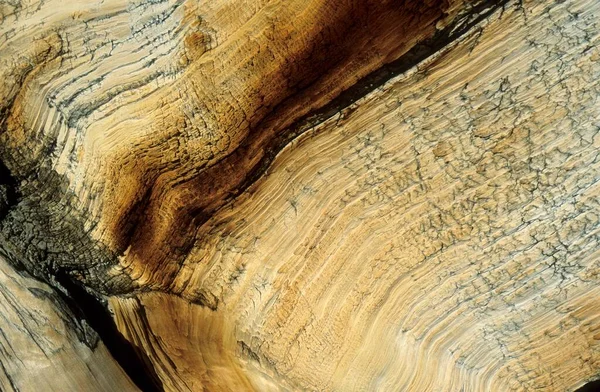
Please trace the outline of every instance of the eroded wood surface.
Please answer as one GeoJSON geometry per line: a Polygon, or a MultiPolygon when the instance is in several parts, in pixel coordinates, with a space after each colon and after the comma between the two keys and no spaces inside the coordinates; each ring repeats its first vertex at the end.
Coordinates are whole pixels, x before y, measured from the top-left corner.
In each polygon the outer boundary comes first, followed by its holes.
{"type": "MultiPolygon", "coordinates": [[[[109,304],[116,327],[138,353],[158,387],[165,390],[482,391],[574,390],[600,375],[599,229],[600,65],[600,3],[594,0],[499,2],[305,1],[235,1],[75,2],[58,6],[54,1],[0,3],[2,36],[0,156],[10,176],[0,186],[0,245],[11,263],[75,298],[80,289],[109,304]]],[[[117,369],[105,349],[91,349],[101,366],[117,369]]],[[[71,331],[63,344],[86,351],[71,331]]],[[[23,368],[10,374],[32,388],[23,368]]],[[[88,371],[72,370],[94,386],[88,371]]],[[[124,375],[122,389],[135,388],[124,375]]],[[[60,315],[61,309],[46,307],[48,313],[60,315]]]]}
{"type": "Polygon", "coordinates": [[[166,287],[190,248],[190,232],[227,201],[254,171],[286,125],[324,103],[371,71],[401,56],[417,42],[431,36],[458,15],[462,2],[367,1],[299,1],[288,2],[249,1],[204,3],[185,1],[74,3],[68,7],[58,7],[54,1],[7,8],[4,54],[6,74],[3,85],[7,114],[3,119],[3,160],[13,176],[21,181],[22,200],[5,220],[3,234],[14,246],[15,257],[44,264],[48,269],[80,270],[77,278],[102,293],[127,292],[140,286],[158,288],[166,287]],[[50,254],[40,253],[38,246],[22,249],[30,234],[11,229],[26,221],[43,228],[50,254]],[[70,225],[46,223],[56,218],[55,209],[64,211],[70,225]],[[118,255],[126,254],[120,264],[129,269],[126,274],[112,270],[118,255]],[[116,276],[109,282],[106,273],[116,276]]]}
{"type": "MultiPolygon", "coordinates": [[[[597,374],[599,365],[598,204],[598,78],[600,74],[597,24],[600,8],[595,1],[561,4],[532,3],[525,9],[513,8],[482,23],[480,31],[383,87],[292,143],[274,162],[266,176],[228,208],[222,210],[198,232],[196,245],[176,280],[173,291],[186,298],[215,297],[214,321],[236,325],[235,338],[223,338],[237,342],[242,364],[288,382],[287,387],[314,390],[570,390],[597,374]]],[[[151,310],[170,307],[152,299],[150,294],[145,306],[151,310]]],[[[129,300],[115,300],[127,309],[129,300]]]]}
{"type": "Polygon", "coordinates": [[[83,320],[77,318],[58,294],[51,287],[33,279],[24,277],[14,271],[4,259],[0,256],[0,391],[35,391],[44,390],[67,391],[134,391],[138,390],[107,350],[95,331],[83,320]]]}

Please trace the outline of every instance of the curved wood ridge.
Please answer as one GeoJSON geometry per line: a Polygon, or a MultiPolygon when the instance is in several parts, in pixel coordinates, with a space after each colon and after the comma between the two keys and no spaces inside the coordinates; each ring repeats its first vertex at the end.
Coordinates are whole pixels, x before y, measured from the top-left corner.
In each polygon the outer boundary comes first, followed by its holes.
{"type": "MultiPolygon", "coordinates": [[[[0,293],[15,292],[56,319],[64,313],[65,332],[56,337],[73,354],[73,362],[97,364],[72,371],[80,381],[55,379],[54,390],[87,386],[92,390],[130,390],[154,388],[170,391],[488,391],[573,390],[600,376],[600,204],[598,182],[600,175],[600,3],[594,0],[541,1],[291,0],[165,0],[45,1],[23,0],[0,3],[0,169],[0,251],[16,270],[2,263],[3,274],[15,276],[13,286],[0,284],[0,293]],[[113,361],[124,363],[115,345],[85,347],[77,324],[105,302],[111,311],[89,324],[117,327],[97,337],[129,342],[141,362],[126,375],[113,361]],[[37,285],[61,300],[49,301],[19,288],[37,285]],[[112,384],[97,375],[118,374],[112,384]]],[[[8,390],[32,390],[44,373],[14,366],[16,355],[0,354],[10,366],[0,367],[0,385],[8,390]],[[27,371],[42,375],[27,384],[27,371]]],[[[64,373],[64,353],[41,360],[64,373]]],[[[9,331],[24,341],[20,327],[9,331]]]]}
{"type": "MultiPolygon", "coordinates": [[[[167,288],[190,247],[191,232],[235,194],[265,153],[270,154],[272,140],[297,118],[321,106],[373,70],[393,60],[452,21],[460,12],[460,3],[318,1],[291,2],[232,4],[224,2],[208,5],[182,1],[82,4],[72,8],[61,7],[58,16],[51,2],[29,9],[17,8],[6,16],[3,26],[21,29],[18,34],[6,32],[7,73],[12,73],[2,88],[8,98],[2,133],[3,159],[14,177],[23,183],[20,190],[26,200],[37,199],[43,192],[44,204],[64,208],[75,221],[73,231],[86,233],[83,243],[63,244],[76,234],[64,237],[63,228],[49,238],[55,247],[80,248],[78,258],[62,253],[48,268],[84,269],[76,277],[101,292],[129,291],[133,286],[167,288]],[[107,269],[117,254],[126,254],[119,263],[127,271],[106,289],[106,274],[122,275],[107,269]],[[30,53],[21,53],[18,48],[26,44],[33,47],[30,53]],[[104,259],[100,267],[86,260],[104,259]],[[19,60],[28,66],[12,66],[19,60]],[[103,255],[91,251],[101,247],[103,255]],[[40,32],[39,23],[49,26],[40,32]]],[[[39,227],[47,217],[28,217],[39,227]]],[[[42,263],[49,258],[43,254],[38,257],[42,263]]],[[[16,247],[25,240],[21,234],[16,247]]],[[[6,233],[7,241],[16,234],[6,233]]]]}
{"type": "Polygon", "coordinates": [[[107,391],[112,390],[133,391],[137,388],[113,359],[104,344],[96,333],[85,321],[69,310],[64,300],[50,287],[38,281],[20,276],[0,255],[0,391],[31,391],[40,389],[60,391],[107,391]]]}

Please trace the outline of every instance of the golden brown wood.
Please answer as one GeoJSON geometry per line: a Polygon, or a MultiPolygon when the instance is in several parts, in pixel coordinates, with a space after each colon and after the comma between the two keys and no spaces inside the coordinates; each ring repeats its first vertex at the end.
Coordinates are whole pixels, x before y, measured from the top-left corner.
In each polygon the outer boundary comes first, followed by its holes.
{"type": "MultiPolygon", "coordinates": [[[[137,353],[150,381],[166,391],[314,390],[325,391],[571,391],[600,375],[600,330],[598,221],[600,33],[600,3],[594,0],[540,1],[257,1],[109,1],[99,2],[20,2],[0,4],[0,95],[0,157],[9,176],[0,186],[0,248],[12,264],[75,299],[74,309],[88,317],[94,301],[107,301],[116,327],[137,353]]],[[[114,366],[106,351],[100,352],[97,366],[114,366]]],[[[80,347],[74,334],[67,335],[68,346],[80,347]]]]}

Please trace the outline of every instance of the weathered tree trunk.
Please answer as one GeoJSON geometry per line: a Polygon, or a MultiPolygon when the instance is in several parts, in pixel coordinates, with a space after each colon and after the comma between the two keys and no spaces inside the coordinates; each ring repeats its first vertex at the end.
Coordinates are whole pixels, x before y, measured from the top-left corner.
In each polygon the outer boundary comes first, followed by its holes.
{"type": "Polygon", "coordinates": [[[600,4],[595,0],[542,1],[418,0],[102,0],[0,0],[0,387],[1,391],[137,391],[294,391],[572,391],[600,376],[600,4]]]}

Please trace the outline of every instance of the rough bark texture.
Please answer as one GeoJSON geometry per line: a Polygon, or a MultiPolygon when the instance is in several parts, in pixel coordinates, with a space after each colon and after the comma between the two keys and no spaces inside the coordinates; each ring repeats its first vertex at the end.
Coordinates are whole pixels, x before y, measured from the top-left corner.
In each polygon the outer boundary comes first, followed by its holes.
{"type": "Polygon", "coordinates": [[[532,1],[295,0],[139,1],[0,1],[0,251],[0,293],[7,300],[0,303],[0,385],[3,390],[39,390],[41,384],[55,390],[279,391],[290,390],[351,391],[571,391],[600,376],[600,46],[600,3],[594,0],[532,1]]]}

